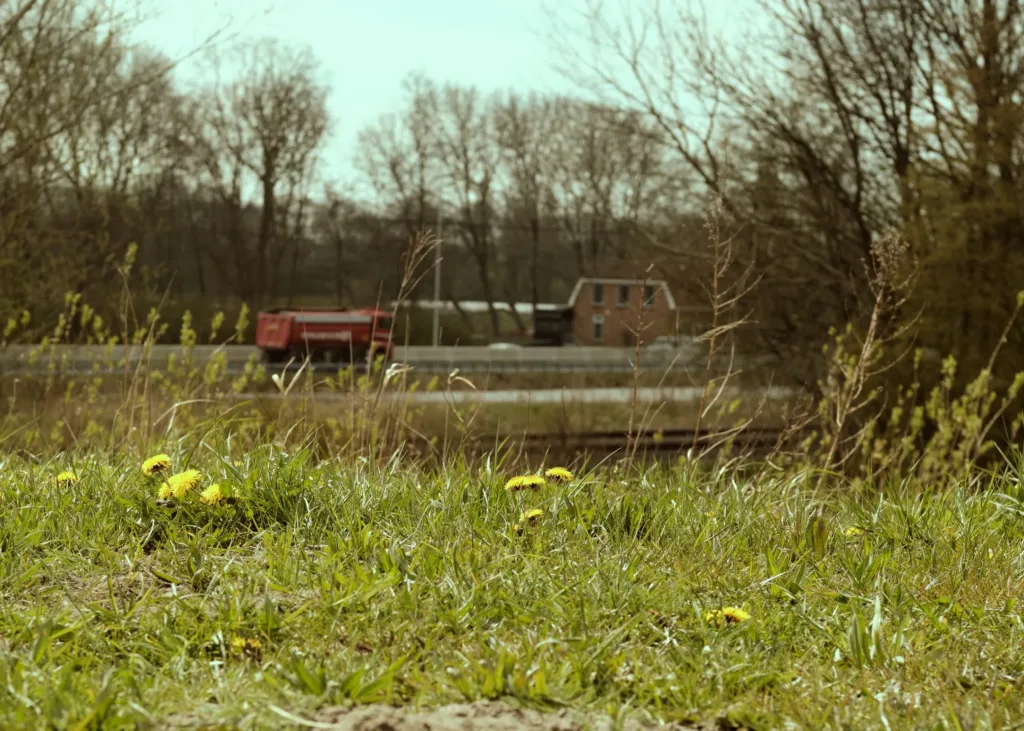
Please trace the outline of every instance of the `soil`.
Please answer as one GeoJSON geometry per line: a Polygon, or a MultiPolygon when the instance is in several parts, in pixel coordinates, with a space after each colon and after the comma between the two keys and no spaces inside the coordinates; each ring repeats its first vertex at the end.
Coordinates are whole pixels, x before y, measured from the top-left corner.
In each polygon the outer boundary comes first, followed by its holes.
{"type": "MultiPolygon", "coordinates": [[[[316,729],[333,729],[337,731],[511,731],[521,729],[532,731],[582,731],[587,728],[596,731],[610,731],[614,727],[611,719],[587,718],[575,712],[565,710],[554,713],[544,713],[533,709],[519,708],[496,702],[482,701],[476,703],[450,705],[430,710],[414,711],[384,706],[366,706],[351,708],[334,707],[322,708],[313,718],[316,729]]],[[[661,729],[711,731],[720,727],[713,723],[700,725],[682,724],[659,725],[628,721],[621,727],[626,731],[644,731],[657,728],[661,729]]]]}

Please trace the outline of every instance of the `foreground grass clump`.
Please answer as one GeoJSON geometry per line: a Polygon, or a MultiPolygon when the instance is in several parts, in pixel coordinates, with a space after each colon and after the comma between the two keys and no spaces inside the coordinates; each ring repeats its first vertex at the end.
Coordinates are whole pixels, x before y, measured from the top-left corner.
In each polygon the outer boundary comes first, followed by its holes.
{"type": "Polygon", "coordinates": [[[998,727],[1024,714],[1022,623],[1017,603],[1024,574],[1024,495],[1012,471],[989,484],[825,494],[797,475],[744,480],[733,469],[711,473],[691,467],[583,471],[521,491],[504,489],[515,473],[456,465],[432,473],[405,466],[347,467],[267,446],[236,455],[225,449],[178,450],[169,445],[163,474],[146,474],[138,457],[72,454],[41,465],[9,456],[0,460],[0,728],[152,725],[239,722],[274,729],[287,723],[281,713],[312,718],[319,707],[350,703],[439,704],[467,699],[512,697],[543,708],[564,704],[601,714],[636,709],[668,719],[727,719],[744,727],[998,727]],[[189,475],[190,489],[159,495],[170,472],[189,475]]]}

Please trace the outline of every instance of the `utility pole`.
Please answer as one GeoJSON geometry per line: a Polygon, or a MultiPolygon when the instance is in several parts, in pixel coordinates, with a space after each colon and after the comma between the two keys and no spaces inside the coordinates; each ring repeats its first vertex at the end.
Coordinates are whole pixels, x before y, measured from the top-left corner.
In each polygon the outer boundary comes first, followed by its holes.
{"type": "Polygon", "coordinates": [[[434,275],[433,330],[433,347],[439,347],[441,291],[441,271],[442,217],[440,209],[438,213],[437,232],[435,247],[434,275]]]}

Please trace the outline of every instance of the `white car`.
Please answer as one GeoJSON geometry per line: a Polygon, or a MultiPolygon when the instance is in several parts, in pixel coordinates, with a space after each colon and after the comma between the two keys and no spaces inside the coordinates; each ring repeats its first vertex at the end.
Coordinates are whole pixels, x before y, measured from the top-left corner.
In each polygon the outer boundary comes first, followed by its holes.
{"type": "Polygon", "coordinates": [[[489,349],[500,350],[508,350],[521,349],[523,346],[513,343],[509,343],[498,342],[492,343],[488,346],[489,349]]]}
{"type": "Polygon", "coordinates": [[[678,349],[684,346],[682,339],[671,336],[658,336],[652,341],[648,347],[654,349],[678,349]]]}

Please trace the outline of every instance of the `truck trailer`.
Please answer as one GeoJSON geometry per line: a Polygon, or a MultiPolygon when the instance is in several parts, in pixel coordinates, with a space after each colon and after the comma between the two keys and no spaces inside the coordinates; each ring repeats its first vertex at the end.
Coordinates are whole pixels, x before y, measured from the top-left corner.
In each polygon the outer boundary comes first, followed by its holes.
{"type": "Polygon", "coordinates": [[[292,358],[302,359],[308,355],[314,362],[336,363],[340,365],[358,365],[371,362],[382,355],[386,363],[392,359],[391,329],[392,318],[389,312],[373,309],[341,310],[327,308],[279,308],[262,311],[257,316],[256,343],[267,363],[280,363],[292,358]]]}

